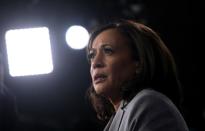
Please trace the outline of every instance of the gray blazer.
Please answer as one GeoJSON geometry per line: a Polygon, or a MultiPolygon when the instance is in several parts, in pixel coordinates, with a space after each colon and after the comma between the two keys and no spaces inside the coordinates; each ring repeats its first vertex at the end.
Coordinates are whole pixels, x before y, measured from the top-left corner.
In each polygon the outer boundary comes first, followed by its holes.
{"type": "Polygon", "coordinates": [[[176,107],[171,101],[169,98],[162,94],[156,91],[149,89],[145,89],[141,91],[128,103],[124,101],[121,102],[120,106],[115,115],[113,115],[104,129],[104,131],[188,131],[188,128],[182,116],[176,107]]]}

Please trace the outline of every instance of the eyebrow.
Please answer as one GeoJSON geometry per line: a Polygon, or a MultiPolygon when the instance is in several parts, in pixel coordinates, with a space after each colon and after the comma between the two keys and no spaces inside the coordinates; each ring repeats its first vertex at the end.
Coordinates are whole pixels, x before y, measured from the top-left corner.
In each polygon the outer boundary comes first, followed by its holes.
{"type": "MultiPolygon", "coordinates": [[[[103,44],[99,47],[102,48],[108,46],[114,47],[114,46],[108,43],[104,43],[106,44],[103,44]]],[[[96,49],[91,47],[90,50],[94,50],[96,49]]]]}

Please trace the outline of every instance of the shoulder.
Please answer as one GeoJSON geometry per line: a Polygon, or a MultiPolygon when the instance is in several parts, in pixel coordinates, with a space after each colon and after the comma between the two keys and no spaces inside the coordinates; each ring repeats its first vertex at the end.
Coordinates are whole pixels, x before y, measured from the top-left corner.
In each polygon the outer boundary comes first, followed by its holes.
{"type": "Polygon", "coordinates": [[[154,129],[158,129],[158,131],[171,129],[172,130],[177,129],[181,129],[181,131],[186,131],[187,126],[182,116],[176,107],[169,98],[164,95],[161,93],[154,90],[149,89],[145,89],[141,91],[127,104],[127,105],[124,110],[125,110],[126,114],[125,116],[127,120],[129,127],[134,127],[140,129],[138,128],[152,129],[155,131],[154,129]]]}
{"type": "Polygon", "coordinates": [[[145,89],[141,91],[129,102],[128,106],[129,105],[130,106],[134,106],[136,103],[137,105],[140,104],[138,105],[150,106],[154,104],[155,105],[157,104],[167,106],[175,107],[175,106],[171,100],[169,98],[163,94],[157,91],[150,89],[145,89]]]}
{"type": "Polygon", "coordinates": [[[160,112],[164,112],[180,114],[177,108],[169,98],[163,94],[154,90],[150,89],[145,89],[141,91],[127,104],[126,109],[127,110],[129,110],[129,112],[143,111],[150,112],[154,113],[160,111],[160,112]]]}

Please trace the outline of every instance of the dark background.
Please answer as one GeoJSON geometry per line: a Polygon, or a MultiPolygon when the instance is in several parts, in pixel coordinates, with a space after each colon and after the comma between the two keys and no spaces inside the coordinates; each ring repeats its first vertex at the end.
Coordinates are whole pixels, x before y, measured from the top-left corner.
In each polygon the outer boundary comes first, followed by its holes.
{"type": "Polygon", "coordinates": [[[142,22],[149,26],[158,32],[172,52],[176,60],[180,77],[184,90],[184,94],[183,115],[191,131],[200,131],[204,130],[205,112],[205,99],[202,81],[203,76],[199,60],[203,62],[203,57],[201,48],[204,43],[203,38],[202,22],[203,18],[202,4],[197,1],[179,0],[105,0],[0,0],[0,43],[1,49],[6,55],[4,35],[6,31],[10,29],[44,26],[49,27],[51,40],[54,65],[54,70],[51,74],[35,76],[17,77],[11,77],[8,72],[8,68],[6,63],[5,78],[5,83],[12,90],[16,97],[18,109],[18,122],[16,130],[27,131],[50,130],[63,131],[74,130],[72,131],[88,130],[92,131],[102,130],[103,125],[96,120],[95,115],[92,109],[85,98],[85,93],[90,83],[89,66],[86,60],[86,55],[85,50],[73,50],[65,43],[65,33],[68,27],[74,24],[85,26],[90,32],[97,24],[107,22],[111,19],[124,18],[134,19],[142,22]]]}

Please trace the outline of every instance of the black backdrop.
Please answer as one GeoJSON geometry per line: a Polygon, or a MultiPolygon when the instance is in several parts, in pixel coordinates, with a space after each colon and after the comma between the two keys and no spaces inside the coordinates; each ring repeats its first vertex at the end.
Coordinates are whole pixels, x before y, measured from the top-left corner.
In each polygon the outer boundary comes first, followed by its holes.
{"type": "Polygon", "coordinates": [[[199,50],[203,43],[202,23],[202,4],[193,1],[183,0],[179,1],[175,0],[164,1],[160,0],[151,1],[145,0],[72,0],[0,0],[0,41],[1,49],[6,55],[4,35],[6,30],[10,29],[31,27],[40,26],[45,26],[49,27],[51,40],[54,65],[54,70],[51,74],[36,76],[19,77],[15,78],[11,77],[8,72],[8,68],[6,63],[5,78],[5,82],[8,87],[11,88],[16,96],[19,114],[19,118],[17,130],[61,130],[102,130],[103,124],[98,123],[92,110],[85,98],[85,92],[90,83],[89,70],[89,66],[86,60],[85,50],[73,50],[65,43],[65,33],[68,27],[73,24],[79,24],[85,26],[89,31],[98,24],[104,22],[117,18],[129,18],[136,19],[145,23],[157,31],[173,53],[177,63],[181,81],[184,88],[184,116],[191,130],[199,131],[203,130],[203,126],[205,114],[203,86],[199,84],[199,78],[201,70],[199,60],[202,56],[199,50]]]}

